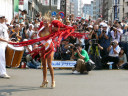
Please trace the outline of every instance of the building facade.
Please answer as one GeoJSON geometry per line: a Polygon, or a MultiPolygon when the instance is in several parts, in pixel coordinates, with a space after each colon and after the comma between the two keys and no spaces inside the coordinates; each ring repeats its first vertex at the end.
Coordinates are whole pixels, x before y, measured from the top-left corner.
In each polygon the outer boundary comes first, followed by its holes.
{"type": "Polygon", "coordinates": [[[74,14],[75,8],[75,6],[73,0],[70,0],[70,14],[74,14]]]}
{"type": "Polygon", "coordinates": [[[14,8],[13,10],[14,6],[13,8],[14,4],[14,0],[0,0],[0,15],[4,15],[8,20],[9,24],[10,23],[13,17],[13,16],[14,8]]]}
{"type": "Polygon", "coordinates": [[[70,0],[66,0],[66,15],[70,15],[70,8],[71,10],[70,5],[70,0]]]}
{"type": "Polygon", "coordinates": [[[103,10],[102,17],[103,15],[103,20],[108,20],[108,0],[103,0],[103,10]]]}
{"type": "Polygon", "coordinates": [[[93,3],[93,19],[95,20],[99,18],[100,12],[100,0],[94,0],[93,3]]]}
{"type": "Polygon", "coordinates": [[[123,10],[124,14],[123,12],[124,18],[124,19],[128,17],[128,0],[123,0],[123,10]]]}
{"type": "Polygon", "coordinates": [[[75,7],[74,8],[75,12],[74,10],[74,16],[77,17],[83,17],[83,13],[82,8],[83,10],[83,5],[82,0],[72,0],[72,2],[73,2],[75,7]]]}
{"type": "Polygon", "coordinates": [[[91,1],[91,4],[84,4],[83,11],[84,17],[87,19],[89,19],[89,16],[93,17],[93,1],[91,1]]]}
{"type": "Polygon", "coordinates": [[[100,17],[102,17],[103,11],[103,0],[99,0],[99,13],[100,17]]]}

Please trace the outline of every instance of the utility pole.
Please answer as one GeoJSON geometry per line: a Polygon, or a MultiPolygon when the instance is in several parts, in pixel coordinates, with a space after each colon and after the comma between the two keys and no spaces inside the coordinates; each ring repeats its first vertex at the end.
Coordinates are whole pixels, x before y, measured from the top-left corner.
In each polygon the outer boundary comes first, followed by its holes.
{"type": "Polygon", "coordinates": [[[67,0],[65,0],[65,7],[64,11],[65,17],[64,23],[66,24],[66,6],[67,0]]]}
{"type": "Polygon", "coordinates": [[[49,9],[51,15],[51,0],[49,0],[49,9]]]}
{"type": "Polygon", "coordinates": [[[65,12],[65,18],[66,16],[66,8],[67,0],[65,0],[65,10],[64,14],[65,12]]]}
{"type": "Polygon", "coordinates": [[[123,0],[123,20],[124,18],[124,4],[125,0],[123,0]]]}

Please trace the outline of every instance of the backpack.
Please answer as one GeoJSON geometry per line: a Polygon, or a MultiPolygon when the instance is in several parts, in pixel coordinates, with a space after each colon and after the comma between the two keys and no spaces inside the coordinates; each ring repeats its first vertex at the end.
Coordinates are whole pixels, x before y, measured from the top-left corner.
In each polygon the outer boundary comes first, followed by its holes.
{"type": "Polygon", "coordinates": [[[90,59],[86,64],[86,67],[87,71],[91,71],[92,70],[96,67],[94,62],[90,59]]]}

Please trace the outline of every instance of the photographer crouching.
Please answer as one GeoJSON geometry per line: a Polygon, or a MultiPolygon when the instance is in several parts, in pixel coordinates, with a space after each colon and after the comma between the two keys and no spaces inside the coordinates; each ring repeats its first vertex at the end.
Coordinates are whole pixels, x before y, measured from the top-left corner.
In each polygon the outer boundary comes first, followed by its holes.
{"type": "Polygon", "coordinates": [[[87,52],[83,49],[82,50],[82,46],[80,44],[76,44],[74,47],[73,49],[72,47],[72,54],[71,58],[73,59],[77,59],[77,63],[73,69],[73,74],[82,73],[86,72],[87,74],[88,72],[89,71],[91,70],[87,69],[87,63],[89,63],[89,57],[87,52]]]}
{"type": "Polygon", "coordinates": [[[109,61],[110,62],[114,62],[112,66],[112,69],[117,69],[117,68],[119,61],[119,53],[121,49],[118,44],[118,41],[117,40],[113,40],[115,41],[111,42],[111,44],[108,48],[107,50],[109,53],[109,55],[104,58],[102,58],[105,64],[106,63],[109,61]]]}

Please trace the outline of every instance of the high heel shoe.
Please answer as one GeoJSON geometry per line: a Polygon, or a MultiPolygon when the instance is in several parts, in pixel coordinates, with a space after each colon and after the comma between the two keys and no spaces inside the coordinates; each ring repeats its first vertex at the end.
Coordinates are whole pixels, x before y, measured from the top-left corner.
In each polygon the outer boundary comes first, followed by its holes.
{"type": "Polygon", "coordinates": [[[54,87],[55,89],[55,81],[53,81],[51,85],[52,90],[54,87]]]}
{"type": "Polygon", "coordinates": [[[48,84],[48,80],[44,81],[43,81],[41,86],[40,87],[46,88],[48,84]]]}

